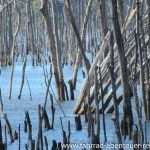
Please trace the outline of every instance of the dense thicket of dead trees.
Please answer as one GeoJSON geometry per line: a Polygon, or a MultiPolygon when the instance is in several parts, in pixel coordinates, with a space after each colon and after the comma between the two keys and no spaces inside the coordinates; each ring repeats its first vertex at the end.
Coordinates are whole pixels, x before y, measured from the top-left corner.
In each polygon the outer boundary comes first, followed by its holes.
{"type": "MultiPolygon", "coordinates": [[[[138,142],[142,144],[147,142],[143,127],[142,121],[150,120],[150,62],[150,42],[149,38],[150,32],[150,0],[59,0],[25,0],[27,1],[12,0],[8,1],[4,0],[0,0],[0,63],[1,67],[11,66],[10,79],[9,85],[8,98],[12,100],[13,90],[13,78],[15,71],[15,66],[18,61],[23,62],[22,77],[18,98],[20,100],[23,91],[24,81],[26,78],[29,89],[31,99],[33,99],[29,81],[26,75],[26,67],[30,59],[33,66],[41,65],[44,69],[45,84],[47,88],[44,107],[39,106],[38,117],[39,115],[38,139],[36,142],[36,149],[43,149],[42,120],[44,119],[46,129],[54,129],[55,111],[53,97],[65,115],[65,114],[59,102],[69,99],[68,94],[70,92],[70,99],[76,99],[73,112],[79,115],[84,113],[88,128],[88,134],[91,139],[91,143],[95,144],[100,143],[100,133],[101,129],[100,122],[100,113],[102,113],[105,141],[107,140],[107,132],[105,128],[105,113],[114,113],[112,118],[119,145],[123,143],[122,134],[125,138],[127,134],[136,144],[136,135],[138,135],[138,142]],[[81,69],[85,80],[83,83],[82,88],[77,96],[74,94],[79,80],[83,79],[79,78],[81,69]],[[45,106],[49,97],[51,101],[51,108],[52,123],[50,124],[48,115],[45,106]],[[74,71],[67,82],[66,77],[65,67],[71,65],[74,71]],[[54,75],[56,94],[50,84],[52,76],[50,75],[54,75]],[[48,64],[52,64],[52,70],[50,73],[44,68],[48,64]],[[133,124],[136,124],[137,130],[133,132],[132,130],[133,124]],[[119,103],[123,103],[123,108],[119,107],[119,103]],[[121,108],[123,115],[119,114],[121,108]],[[135,117],[139,120],[135,123],[135,117]],[[70,91],[66,88],[70,86],[70,91]],[[120,122],[119,118],[122,118],[120,122]],[[97,127],[95,132],[95,126],[97,127]]],[[[34,150],[35,145],[35,141],[32,137],[32,121],[27,110],[25,113],[26,117],[25,122],[25,131],[28,132],[28,138],[32,140],[31,144],[34,150]]],[[[5,116],[6,127],[9,131],[10,137],[10,141],[13,142],[13,138],[11,126],[7,117],[5,116]]],[[[70,143],[70,121],[68,124],[69,135],[67,140],[65,131],[62,129],[64,142],[70,143]]],[[[57,141],[54,141],[52,147],[58,147],[57,141]]],[[[1,99],[1,111],[4,116],[2,101],[1,99]]],[[[47,138],[45,136],[45,143],[48,150],[47,138]]],[[[80,128],[82,131],[81,122],[79,118],[80,128]]],[[[0,144],[3,144],[0,136],[0,144]]]]}

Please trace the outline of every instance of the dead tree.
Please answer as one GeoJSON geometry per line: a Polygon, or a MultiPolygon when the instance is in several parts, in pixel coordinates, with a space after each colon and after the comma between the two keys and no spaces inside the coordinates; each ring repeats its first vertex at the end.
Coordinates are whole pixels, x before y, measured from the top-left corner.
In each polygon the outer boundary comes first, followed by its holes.
{"type": "Polygon", "coordinates": [[[122,0],[117,0],[119,13],[120,15],[120,24],[122,28],[123,26],[125,21],[124,18],[125,20],[124,15],[124,1],[122,0]]]}
{"type": "MultiPolygon", "coordinates": [[[[90,14],[90,10],[92,5],[92,1],[94,0],[89,0],[88,4],[84,18],[84,23],[83,24],[81,38],[83,47],[84,46],[86,41],[85,34],[86,36],[86,31],[88,20],[90,14]]],[[[72,82],[74,90],[76,88],[76,84],[78,69],[81,56],[80,54],[81,54],[80,50],[78,50],[78,51],[75,64],[75,69],[74,69],[72,82]]]]}
{"type": "MultiPolygon", "coordinates": [[[[102,113],[103,119],[103,123],[104,137],[106,143],[107,141],[106,129],[105,118],[105,114],[103,106],[104,108],[104,96],[103,83],[102,78],[101,69],[99,66],[99,70],[100,82],[100,87],[101,93],[102,107],[102,113]]],[[[96,84],[97,84],[95,81],[95,87],[96,89],[96,84]]],[[[97,91],[97,95],[98,97],[98,93],[97,91]]],[[[97,80],[97,79],[98,78],[94,79],[97,80]]],[[[96,104],[95,106],[97,107],[96,104]]],[[[97,86],[97,88],[98,88],[98,87],[97,86]]],[[[98,89],[97,90],[98,92],[98,89]]]]}
{"type": "Polygon", "coordinates": [[[51,93],[50,97],[51,101],[51,106],[52,118],[51,128],[54,129],[54,121],[55,117],[54,119],[55,115],[55,108],[53,102],[53,97],[51,93]]]}
{"type": "Polygon", "coordinates": [[[42,106],[42,111],[44,111],[44,118],[43,116],[45,124],[45,128],[47,128],[47,130],[50,130],[51,128],[48,116],[46,110],[47,109],[43,110],[44,108],[42,106]]]}
{"type": "MultiPolygon", "coordinates": [[[[41,114],[41,106],[40,105],[38,105],[38,118],[40,119],[38,120],[38,140],[37,140],[37,146],[36,149],[40,149],[43,150],[42,118],[44,117],[42,115],[43,115],[43,112],[42,112],[42,114],[41,114]],[[39,146],[39,144],[41,145],[39,146]],[[41,146],[41,147],[40,147],[41,146]]],[[[44,112],[45,108],[43,109],[44,112]]]]}
{"type": "MultiPolygon", "coordinates": [[[[64,145],[69,144],[67,142],[67,138],[66,133],[63,127],[62,118],[60,116],[60,121],[62,130],[63,140],[63,144],[66,144],[64,145]]],[[[63,148],[63,150],[67,150],[67,148],[63,148]]],[[[53,141],[54,141],[54,140],[53,139],[53,141]]],[[[57,144],[57,143],[56,142],[56,144],[57,144]]],[[[53,143],[53,145],[54,145],[54,144],[53,143]]]]}
{"type": "Polygon", "coordinates": [[[144,75],[143,60],[143,53],[141,47],[140,31],[140,11],[139,13],[140,9],[140,4],[139,0],[137,0],[137,13],[136,24],[137,28],[136,26],[137,37],[137,41],[136,41],[138,44],[139,57],[140,67],[140,81],[142,89],[142,96],[144,108],[145,116],[146,119],[147,117],[147,110],[146,95],[145,90],[144,79],[144,75]]]}
{"type": "Polygon", "coordinates": [[[144,140],[144,134],[142,124],[142,114],[141,114],[139,101],[137,93],[137,68],[138,54],[139,50],[138,52],[138,47],[137,34],[135,33],[136,50],[136,56],[135,65],[134,72],[134,76],[132,75],[133,76],[131,80],[132,89],[134,98],[136,111],[138,120],[139,131],[138,131],[140,135],[140,138],[138,142],[140,142],[141,146],[143,144],[144,140]]]}
{"type": "Polygon", "coordinates": [[[35,40],[34,34],[33,25],[33,21],[32,17],[33,17],[31,12],[32,6],[32,1],[31,0],[27,0],[27,9],[28,23],[28,33],[29,31],[28,35],[30,32],[31,36],[31,39],[30,37],[31,42],[32,56],[32,64],[34,67],[35,63],[35,59],[34,61],[35,57],[34,59],[35,51],[35,47],[34,38],[35,40]]]}
{"type": "Polygon", "coordinates": [[[35,140],[31,140],[31,150],[35,150],[35,140]]]}
{"type": "Polygon", "coordinates": [[[19,145],[18,150],[20,150],[21,143],[20,132],[20,123],[18,129],[18,133],[19,145]]]}
{"type": "Polygon", "coordinates": [[[81,120],[80,116],[75,116],[75,117],[76,130],[82,130],[82,127],[81,120]]]}
{"type": "Polygon", "coordinates": [[[30,118],[28,111],[26,111],[25,114],[27,122],[28,132],[28,139],[31,140],[32,140],[32,126],[30,118]]]}
{"type": "MultiPolygon", "coordinates": [[[[96,126],[97,124],[96,134],[93,142],[96,144],[99,144],[100,142],[100,122],[99,107],[98,93],[97,80],[97,68],[98,70],[97,66],[95,66],[94,77],[95,82],[94,80],[95,84],[95,99],[96,113],[96,126]]],[[[104,123],[103,125],[105,126],[104,123]]],[[[106,136],[105,139],[106,141],[106,136]]]]}
{"type": "Polygon", "coordinates": [[[90,63],[85,54],[82,43],[82,40],[79,33],[76,23],[73,13],[71,8],[70,1],[71,0],[64,0],[65,4],[65,7],[67,11],[70,18],[70,19],[72,26],[73,29],[75,33],[78,43],[80,52],[83,58],[83,60],[85,64],[87,71],[89,70],[91,66],[90,63]]]}
{"type": "MultiPolygon", "coordinates": [[[[111,57],[110,55],[111,62],[109,66],[110,75],[111,79],[112,87],[113,96],[111,97],[113,97],[114,109],[114,116],[112,118],[113,121],[115,126],[115,131],[117,136],[118,142],[118,144],[122,144],[122,140],[120,128],[119,119],[119,111],[116,93],[116,86],[115,84],[116,80],[116,76],[114,72],[114,53],[113,44],[114,46],[113,39],[113,33],[111,33],[110,44],[110,51],[111,57]]],[[[123,150],[123,148],[120,148],[120,150],[123,150]]]]}
{"type": "Polygon", "coordinates": [[[48,12],[48,1],[46,0],[41,0],[41,6],[40,10],[42,13],[44,17],[46,24],[48,36],[51,50],[50,53],[51,51],[51,58],[53,59],[51,59],[54,72],[55,79],[57,91],[59,101],[60,100],[61,100],[60,90],[59,77],[58,64],[56,50],[55,51],[56,46],[55,48],[55,43],[53,31],[52,21],[50,16],[48,12]]]}
{"type": "MultiPolygon", "coordinates": [[[[106,35],[108,31],[107,23],[106,18],[106,14],[105,5],[106,1],[104,0],[97,0],[98,6],[100,13],[99,11],[100,19],[100,23],[101,27],[100,28],[102,36],[103,39],[106,35]]],[[[107,56],[108,52],[108,47],[107,47],[104,53],[104,58],[107,56]]]]}
{"type": "Polygon", "coordinates": [[[59,86],[60,90],[59,90],[60,92],[61,100],[65,100],[64,84],[63,73],[61,65],[61,55],[60,50],[61,50],[59,37],[58,36],[58,30],[57,23],[58,25],[57,21],[58,23],[58,18],[57,13],[59,12],[56,12],[56,5],[54,0],[51,0],[52,7],[53,19],[53,25],[54,33],[55,43],[56,51],[57,61],[57,65],[59,77],[59,86]]]}
{"type": "Polygon", "coordinates": [[[46,150],[48,150],[48,143],[47,138],[48,137],[44,136],[45,142],[46,150]]]}
{"type": "Polygon", "coordinates": [[[70,79],[68,82],[70,87],[70,100],[74,100],[74,88],[72,83],[70,79]]]}
{"type": "Polygon", "coordinates": [[[9,99],[11,99],[12,89],[12,85],[14,72],[15,62],[15,49],[16,37],[17,37],[20,26],[21,18],[21,14],[19,10],[17,10],[18,12],[18,25],[15,32],[13,40],[13,43],[11,51],[12,55],[11,53],[12,57],[12,65],[10,79],[9,95],[9,99]]]}
{"type": "Polygon", "coordinates": [[[27,58],[26,58],[23,65],[22,72],[22,78],[21,85],[18,97],[19,100],[21,97],[23,87],[25,78],[25,72],[27,60],[27,58]]]}
{"type": "MultiPolygon", "coordinates": [[[[118,54],[120,66],[120,71],[121,81],[123,88],[123,98],[124,102],[123,107],[123,113],[124,111],[123,119],[124,123],[127,122],[128,119],[131,124],[132,127],[133,123],[133,117],[131,103],[130,88],[128,76],[127,61],[125,56],[124,45],[123,40],[119,23],[118,19],[117,4],[117,0],[111,0],[112,18],[113,26],[114,30],[114,34],[115,36],[118,49],[118,54]]],[[[131,130],[132,130],[131,126],[130,129],[131,130]]]]}
{"type": "Polygon", "coordinates": [[[70,120],[68,122],[68,136],[67,141],[68,139],[68,144],[70,144],[70,139],[71,133],[70,120]]]}
{"type": "Polygon", "coordinates": [[[30,85],[27,77],[26,78],[27,83],[29,90],[30,94],[30,98],[32,101],[32,94],[30,85]]]}
{"type": "MultiPolygon", "coordinates": [[[[1,88],[0,90],[0,106],[1,104],[0,108],[0,112],[5,121],[6,125],[7,128],[9,133],[10,139],[10,143],[13,143],[14,141],[12,130],[11,125],[8,119],[7,115],[4,111],[3,108],[3,104],[1,92],[1,88]]],[[[1,134],[2,134],[2,133],[1,132],[1,134]]],[[[2,137],[2,136],[1,135],[1,137],[2,137]]],[[[5,137],[6,137],[6,136],[5,135],[5,137]]],[[[2,141],[2,140],[1,139],[1,141],[2,141]]],[[[5,140],[5,142],[6,142],[6,141],[5,140]]]]}

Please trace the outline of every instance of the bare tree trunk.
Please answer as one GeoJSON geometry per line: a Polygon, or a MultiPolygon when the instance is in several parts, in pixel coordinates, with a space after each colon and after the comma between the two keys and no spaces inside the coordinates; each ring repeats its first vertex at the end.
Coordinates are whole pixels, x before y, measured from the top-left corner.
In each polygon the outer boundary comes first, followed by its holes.
{"type": "MultiPolygon", "coordinates": [[[[100,87],[101,93],[102,107],[102,113],[103,119],[103,123],[104,137],[106,143],[107,141],[106,129],[105,118],[104,107],[103,109],[104,105],[104,95],[103,84],[101,72],[101,68],[99,66],[99,70],[100,82],[100,87]]],[[[96,87],[96,84],[95,85],[96,87]]],[[[97,106],[96,105],[96,107],[97,107],[97,106]]]]}
{"type": "Polygon", "coordinates": [[[32,56],[32,64],[34,67],[35,63],[34,57],[35,53],[35,49],[34,38],[33,23],[32,17],[31,14],[32,16],[31,12],[32,6],[32,1],[31,0],[27,0],[27,6],[28,20],[28,24],[29,32],[31,33],[31,37],[30,38],[31,42],[32,56]]]}
{"type": "MultiPolygon", "coordinates": [[[[125,56],[124,45],[122,36],[118,19],[117,4],[117,0],[111,0],[112,12],[112,19],[114,31],[117,45],[118,49],[118,53],[120,64],[120,71],[121,81],[123,88],[123,98],[124,102],[123,107],[124,114],[123,118],[124,122],[127,122],[128,119],[132,126],[133,124],[133,117],[131,104],[130,89],[129,81],[128,76],[127,61],[125,56]]],[[[130,126],[130,131],[132,130],[130,126]]]]}
{"type": "Polygon", "coordinates": [[[41,0],[41,7],[40,9],[44,17],[47,28],[48,35],[51,51],[50,50],[51,54],[51,58],[53,59],[51,59],[53,67],[55,79],[58,96],[58,99],[61,100],[60,92],[59,77],[58,67],[56,66],[58,66],[57,61],[57,57],[55,47],[53,29],[52,22],[50,17],[48,13],[48,1],[46,0],[41,0]]]}
{"type": "Polygon", "coordinates": [[[122,0],[117,0],[119,13],[120,15],[120,24],[122,28],[124,24],[124,1],[122,0]]]}
{"type": "MultiPolygon", "coordinates": [[[[101,142],[100,141],[100,121],[99,108],[98,92],[97,79],[97,71],[98,69],[96,65],[95,68],[95,72],[94,76],[95,82],[95,99],[96,113],[96,123],[97,125],[96,134],[98,142],[101,142]]],[[[96,143],[98,144],[100,143],[96,143]]]]}
{"type": "Polygon", "coordinates": [[[83,58],[87,71],[89,71],[90,67],[91,67],[90,63],[85,54],[81,38],[76,24],[75,19],[73,15],[72,8],[71,10],[70,0],[64,0],[65,2],[65,6],[67,7],[65,7],[71,20],[71,23],[77,39],[79,47],[79,49],[83,58]]]}
{"type": "MultiPolygon", "coordinates": [[[[116,92],[116,88],[115,81],[116,83],[116,79],[115,75],[116,76],[114,72],[114,53],[113,44],[114,46],[113,39],[113,33],[111,33],[110,44],[111,57],[110,55],[111,59],[111,63],[109,67],[110,74],[112,85],[113,98],[114,108],[114,116],[112,118],[113,122],[114,120],[115,130],[118,140],[118,144],[122,144],[122,140],[120,127],[119,120],[119,111],[117,99],[116,92]]],[[[123,148],[120,148],[120,150],[123,150],[123,148]]]]}
{"type": "MultiPolygon", "coordinates": [[[[100,14],[99,12],[100,16],[100,26],[101,24],[100,29],[102,36],[103,39],[106,35],[108,31],[108,29],[106,19],[105,6],[105,2],[107,1],[103,0],[97,0],[97,1],[99,8],[100,14]]],[[[104,58],[107,56],[109,48],[108,50],[108,46],[104,53],[104,58]]]]}
{"type": "MultiPolygon", "coordinates": [[[[9,8],[9,51],[12,47],[13,43],[13,36],[12,23],[12,7],[10,3],[9,8]]],[[[10,56],[10,51],[8,52],[9,54],[10,56]]]]}
{"type": "MultiPolygon", "coordinates": [[[[86,11],[86,13],[84,17],[84,21],[82,29],[81,39],[82,41],[82,45],[85,46],[86,44],[86,37],[85,39],[87,25],[89,16],[90,15],[89,12],[90,14],[90,9],[92,5],[92,1],[94,0],[89,0],[88,5],[86,11]]],[[[74,90],[76,87],[76,83],[78,70],[80,59],[81,61],[81,56],[80,55],[81,53],[79,49],[78,51],[76,59],[75,68],[74,70],[72,82],[74,90]]],[[[85,48],[84,46],[83,48],[85,48]]]]}
{"type": "Polygon", "coordinates": [[[60,95],[61,97],[60,98],[61,100],[65,100],[64,84],[63,73],[61,65],[61,52],[60,43],[58,35],[58,28],[57,26],[58,18],[56,13],[58,13],[56,10],[56,5],[54,0],[51,0],[52,7],[53,19],[53,26],[54,32],[55,44],[56,50],[57,60],[57,64],[59,76],[59,81],[60,95]]]}
{"type": "Polygon", "coordinates": [[[140,67],[140,81],[142,89],[142,96],[144,108],[145,116],[146,119],[147,117],[147,110],[146,95],[145,90],[144,79],[144,75],[143,60],[143,53],[141,47],[140,31],[140,11],[139,13],[140,9],[140,5],[139,0],[137,0],[137,17],[136,19],[137,23],[136,21],[137,25],[136,23],[137,28],[136,26],[137,37],[137,41],[136,41],[138,44],[139,57],[140,67]]]}
{"type": "Polygon", "coordinates": [[[10,79],[9,95],[9,99],[11,99],[12,89],[13,76],[14,72],[15,60],[15,47],[16,37],[17,37],[20,26],[21,16],[21,14],[18,10],[18,25],[15,32],[13,40],[13,45],[11,50],[12,56],[12,65],[10,79]]]}
{"type": "Polygon", "coordinates": [[[22,80],[20,89],[18,97],[19,100],[21,97],[23,87],[25,78],[25,72],[26,66],[27,58],[26,58],[23,65],[22,74],[22,80]]]}

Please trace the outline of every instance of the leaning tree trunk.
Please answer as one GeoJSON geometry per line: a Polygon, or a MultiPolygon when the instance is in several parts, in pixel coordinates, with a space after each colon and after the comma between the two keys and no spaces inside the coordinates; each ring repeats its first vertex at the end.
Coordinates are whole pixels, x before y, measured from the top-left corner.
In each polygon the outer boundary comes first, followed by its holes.
{"type": "Polygon", "coordinates": [[[128,76],[127,61],[125,56],[124,45],[123,40],[119,23],[118,19],[117,4],[117,0],[111,0],[112,12],[112,19],[114,31],[117,45],[118,49],[118,53],[120,64],[120,71],[121,81],[123,88],[123,98],[124,102],[123,107],[124,112],[123,121],[126,122],[127,122],[128,119],[129,121],[129,123],[130,121],[133,126],[133,117],[131,105],[131,103],[130,88],[128,76]]]}
{"type": "Polygon", "coordinates": [[[79,49],[81,53],[83,60],[85,64],[85,66],[88,72],[91,66],[89,61],[85,54],[83,47],[82,41],[78,30],[74,15],[73,14],[70,3],[70,0],[64,0],[65,2],[65,7],[67,11],[70,18],[71,23],[72,25],[72,27],[75,33],[79,47],[79,49]]]}
{"type": "MultiPolygon", "coordinates": [[[[81,38],[83,46],[87,45],[86,44],[85,41],[86,43],[86,37],[85,39],[87,25],[90,11],[91,5],[92,7],[92,1],[94,0],[89,0],[88,5],[86,11],[85,18],[84,16],[84,21],[83,25],[82,30],[81,38]]],[[[75,65],[75,69],[74,70],[72,82],[74,90],[76,88],[76,84],[78,69],[81,56],[80,54],[81,54],[80,50],[78,50],[76,61],[75,65]]]]}
{"type": "Polygon", "coordinates": [[[44,17],[47,29],[48,36],[51,50],[50,53],[51,51],[51,59],[53,67],[55,78],[56,85],[58,96],[59,101],[61,99],[60,92],[59,78],[59,74],[58,70],[56,50],[54,41],[54,37],[53,30],[52,21],[50,17],[48,11],[49,13],[48,6],[48,1],[46,0],[41,0],[41,6],[40,10],[42,13],[44,17]]]}

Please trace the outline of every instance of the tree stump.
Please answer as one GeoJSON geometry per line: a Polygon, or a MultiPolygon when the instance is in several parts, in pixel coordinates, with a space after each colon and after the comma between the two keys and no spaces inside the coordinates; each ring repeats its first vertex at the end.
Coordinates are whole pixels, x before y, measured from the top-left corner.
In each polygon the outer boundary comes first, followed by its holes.
{"type": "Polygon", "coordinates": [[[53,139],[53,144],[51,148],[51,150],[56,150],[57,148],[57,142],[54,140],[53,139]]]}
{"type": "MultiPolygon", "coordinates": [[[[137,130],[133,131],[132,136],[133,145],[138,144],[139,144],[139,142],[138,138],[139,134],[137,125],[136,124],[136,129],[137,130]]],[[[137,148],[132,148],[135,150],[137,150],[137,148]]]]}
{"type": "Polygon", "coordinates": [[[24,132],[27,132],[27,122],[25,118],[24,125],[24,132]]]}
{"type": "Polygon", "coordinates": [[[82,130],[82,127],[81,120],[80,116],[75,116],[75,117],[76,130],[82,130]]]}
{"type": "Polygon", "coordinates": [[[14,140],[17,140],[18,138],[18,134],[15,130],[14,136],[14,140]]]}
{"type": "Polygon", "coordinates": [[[70,99],[73,100],[74,100],[74,90],[73,85],[71,80],[68,81],[70,88],[70,99]]]}
{"type": "Polygon", "coordinates": [[[35,150],[35,140],[31,140],[31,150],[35,150]]]}
{"type": "MultiPolygon", "coordinates": [[[[47,130],[50,130],[51,128],[48,116],[45,108],[44,112],[44,118],[45,128],[47,128],[47,130]]],[[[42,108],[42,112],[43,110],[44,108],[42,108]]]]}

